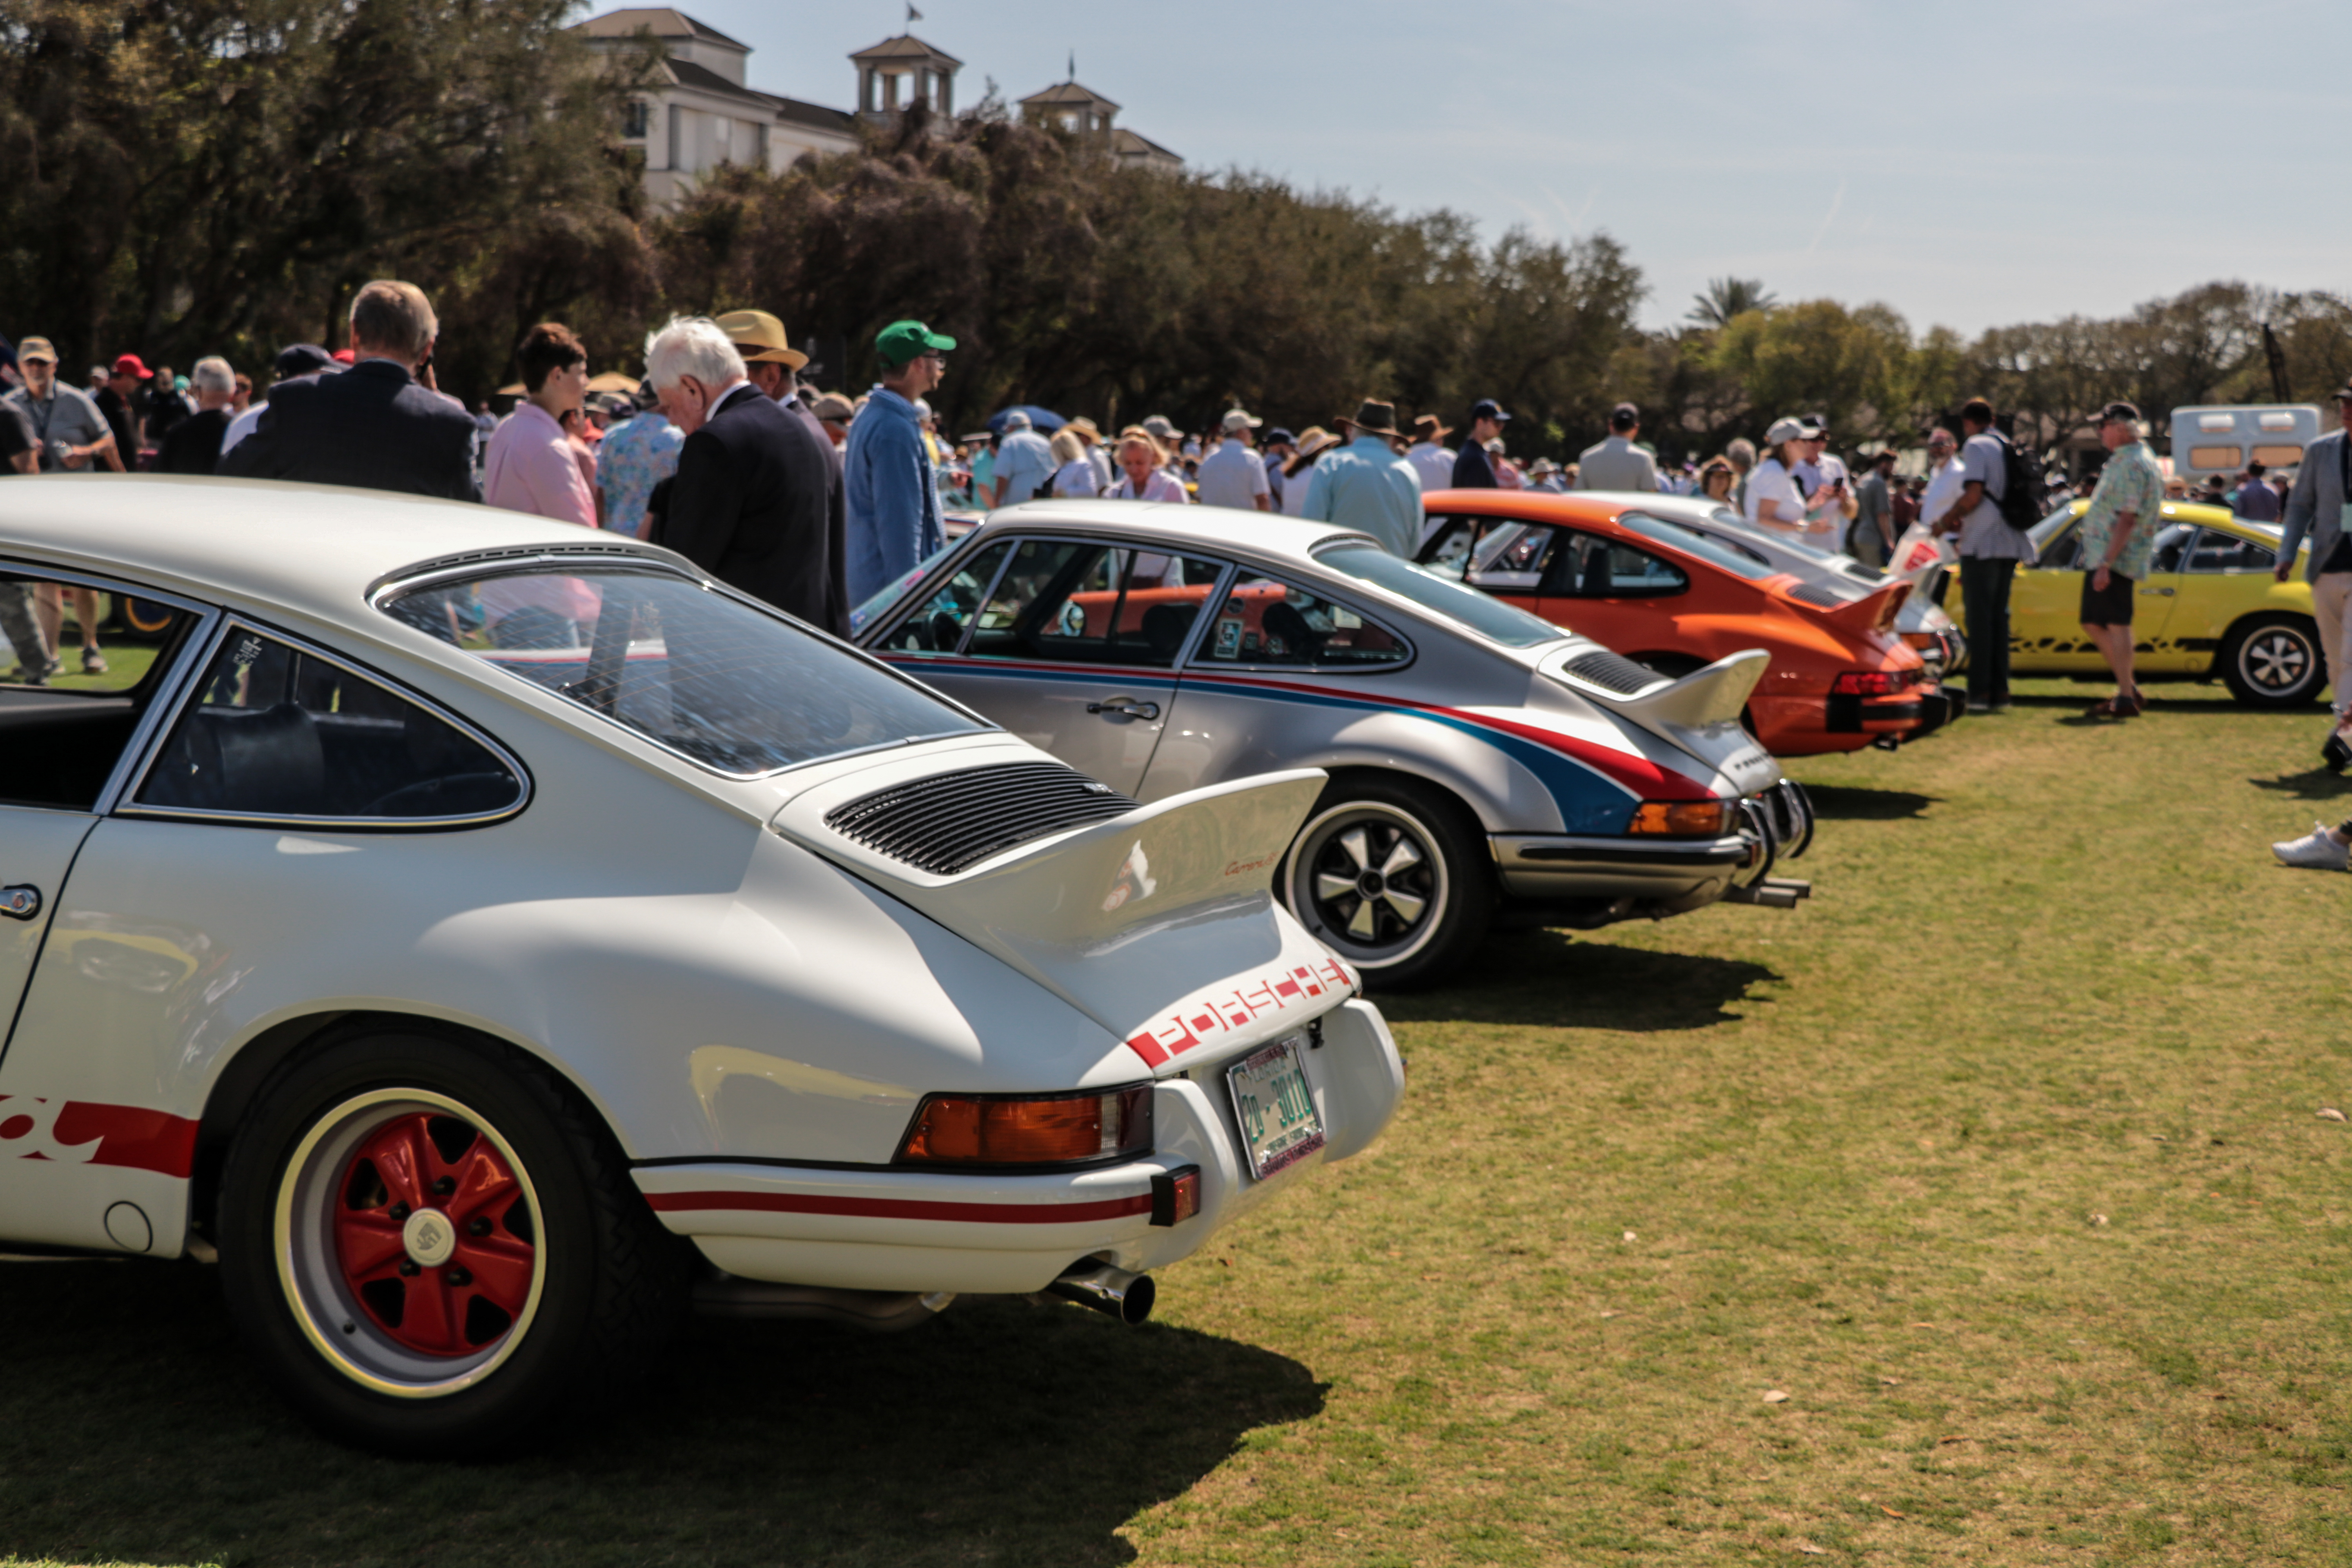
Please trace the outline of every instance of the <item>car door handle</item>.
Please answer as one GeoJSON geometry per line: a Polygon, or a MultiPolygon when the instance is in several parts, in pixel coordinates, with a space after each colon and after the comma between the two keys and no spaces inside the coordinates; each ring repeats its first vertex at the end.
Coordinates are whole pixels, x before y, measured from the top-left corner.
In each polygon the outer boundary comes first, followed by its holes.
{"type": "Polygon", "coordinates": [[[1148,721],[1158,719],[1161,710],[1157,703],[1122,699],[1116,699],[1104,702],[1088,703],[1086,711],[1095,714],[1107,714],[1148,721]]]}
{"type": "Polygon", "coordinates": [[[37,916],[42,906],[42,898],[38,889],[29,885],[13,885],[0,889],[0,915],[21,921],[29,921],[37,916]]]}
{"type": "Polygon", "coordinates": [[[2142,596],[2174,596],[2177,591],[2170,587],[2151,587],[2137,590],[2142,596]]]}

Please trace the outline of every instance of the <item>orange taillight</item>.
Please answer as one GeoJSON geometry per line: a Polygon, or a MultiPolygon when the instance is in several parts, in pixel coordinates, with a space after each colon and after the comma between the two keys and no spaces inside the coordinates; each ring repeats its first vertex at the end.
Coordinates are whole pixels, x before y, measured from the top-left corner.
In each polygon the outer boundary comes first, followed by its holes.
{"type": "Polygon", "coordinates": [[[1036,1097],[1012,1097],[942,1094],[926,1098],[899,1152],[900,1162],[954,1164],[1046,1164],[1097,1161],[1147,1152],[1152,1145],[1151,1087],[1145,1085],[1106,1092],[1036,1097]]]}
{"type": "Polygon", "coordinates": [[[1727,832],[1733,804],[1717,798],[1705,801],[1644,802],[1636,807],[1627,829],[1629,834],[1684,837],[1721,837],[1727,832]]]}

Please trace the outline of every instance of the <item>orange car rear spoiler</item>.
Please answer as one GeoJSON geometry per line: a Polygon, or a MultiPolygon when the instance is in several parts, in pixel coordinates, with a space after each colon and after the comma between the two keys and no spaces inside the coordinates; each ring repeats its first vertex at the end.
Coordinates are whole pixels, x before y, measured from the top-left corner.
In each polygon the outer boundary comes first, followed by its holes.
{"type": "Polygon", "coordinates": [[[1890,629],[1898,613],[1913,590],[1913,583],[1897,579],[1859,600],[1835,609],[1821,612],[1825,619],[1848,633],[1890,629]]]}

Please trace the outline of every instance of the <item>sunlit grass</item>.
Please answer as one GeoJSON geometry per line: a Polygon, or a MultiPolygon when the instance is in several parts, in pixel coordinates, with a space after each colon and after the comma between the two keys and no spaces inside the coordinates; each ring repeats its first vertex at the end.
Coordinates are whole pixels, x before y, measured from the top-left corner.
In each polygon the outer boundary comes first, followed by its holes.
{"type": "Polygon", "coordinates": [[[2352,1127],[2316,1115],[2352,1100],[2352,975],[2337,959],[2352,879],[2276,868],[2265,845],[2352,810],[2352,788],[2315,770],[2320,717],[2242,714],[2200,687],[2162,687],[2151,716],[2116,727],[2073,721],[2101,689],[2044,682],[2017,709],[1902,752],[1798,763],[1825,807],[1811,903],[1789,913],[1725,908],[1657,925],[1499,939],[1461,986],[1387,1003],[1412,1069],[1404,1114],[1373,1151],[1324,1172],[1160,1279],[1160,1319],[1131,1333],[1071,1308],[966,1301],[919,1333],[877,1340],[790,1325],[702,1324],[662,1404],[502,1466],[388,1465],[314,1440],[256,1384],[195,1266],[36,1264],[0,1272],[0,1548],[35,1561],[268,1563],[1585,1563],[1861,1558],[1895,1563],[2352,1562],[2352,1127]]]}

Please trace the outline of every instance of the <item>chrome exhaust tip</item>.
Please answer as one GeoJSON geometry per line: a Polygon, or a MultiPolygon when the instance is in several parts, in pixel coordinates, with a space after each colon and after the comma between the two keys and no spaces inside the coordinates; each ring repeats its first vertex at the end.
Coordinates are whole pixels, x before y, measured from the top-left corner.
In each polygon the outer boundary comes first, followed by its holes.
{"type": "Polygon", "coordinates": [[[1115,1318],[1130,1327],[1141,1324],[1149,1318],[1156,1298],[1156,1287],[1149,1275],[1129,1272],[1107,1264],[1074,1267],[1048,1285],[1046,1293],[1079,1304],[1115,1318]]]}

